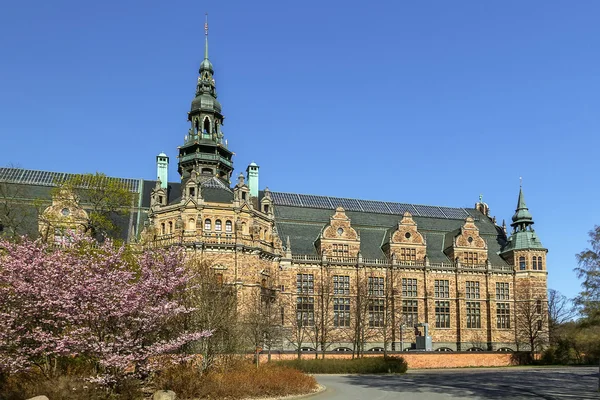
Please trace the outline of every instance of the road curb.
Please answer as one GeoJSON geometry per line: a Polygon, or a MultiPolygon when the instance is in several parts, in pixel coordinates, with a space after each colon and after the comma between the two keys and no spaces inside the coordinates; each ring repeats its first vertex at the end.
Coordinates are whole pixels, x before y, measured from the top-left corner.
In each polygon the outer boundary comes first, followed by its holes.
{"type": "Polygon", "coordinates": [[[292,395],[281,397],[258,397],[246,398],[243,400],[292,400],[309,398],[317,395],[323,393],[327,389],[325,385],[317,384],[317,389],[314,391],[309,393],[298,395],[292,395]]]}

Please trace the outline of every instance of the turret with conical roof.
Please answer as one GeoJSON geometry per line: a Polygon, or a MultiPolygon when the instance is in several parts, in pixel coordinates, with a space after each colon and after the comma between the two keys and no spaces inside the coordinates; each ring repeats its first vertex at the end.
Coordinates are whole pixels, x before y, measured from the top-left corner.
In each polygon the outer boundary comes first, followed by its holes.
{"type": "Polygon", "coordinates": [[[512,233],[502,251],[501,256],[521,270],[541,270],[545,263],[545,255],[548,250],[544,248],[533,227],[534,221],[532,216],[526,204],[522,186],[521,185],[519,193],[516,210],[512,218],[512,233]]]}
{"type": "Polygon", "coordinates": [[[179,147],[179,163],[178,170],[182,180],[186,180],[190,177],[192,169],[198,173],[201,182],[215,176],[229,184],[233,166],[232,159],[233,153],[227,147],[221,127],[223,123],[224,117],[221,113],[221,105],[217,99],[215,81],[213,77],[214,71],[213,66],[208,57],[208,21],[205,25],[205,45],[204,58],[200,65],[195,97],[192,101],[188,119],[191,126],[185,138],[184,145],[179,147]]]}

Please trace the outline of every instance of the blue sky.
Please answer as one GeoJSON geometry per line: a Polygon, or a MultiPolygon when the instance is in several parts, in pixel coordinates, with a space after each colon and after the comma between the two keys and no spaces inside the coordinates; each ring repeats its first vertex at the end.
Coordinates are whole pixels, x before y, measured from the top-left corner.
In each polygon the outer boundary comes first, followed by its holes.
{"type": "Polygon", "coordinates": [[[210,18],[210,58],[214,66],[218,93],[226,118],[223,130],[235,155],[236,175],[252,160],[260,164],[260,184],[273,190],[471,208],[481,192],[495,217],[509,221],[514,212],[521,175],[527,200],[543,244],[548,248],[549,286],[574,297],[580,286],[572,270],[576,265],[575,254],[587,246],[587,232],[600,222],[596,157],[600,140],[600,51],[600,1],[371,1],[193,1],[117,1],[95,2],[59,1],[6,2],[0,15],[0,165],[16,164],[25,168],[72,172],[102,172],[115,176],[155,179],[155,155],[164,150],[171,158],[170,178],[177,181],[175,153],[188,129],[186,114],[194,94],[198,67],[203,55],[203,27],[205,10],[210,18]]]}

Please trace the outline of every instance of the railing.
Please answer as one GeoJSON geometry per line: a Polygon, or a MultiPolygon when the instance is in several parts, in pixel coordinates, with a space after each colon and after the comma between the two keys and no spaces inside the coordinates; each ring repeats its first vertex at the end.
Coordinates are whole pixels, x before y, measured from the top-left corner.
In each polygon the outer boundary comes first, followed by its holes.
{"type": "Polygon", "coordinates": [[[301,261],[320,262],[322,258],[320,257],[322,256],[314,255],[307,255],[297,254],[293,254],[291,258],[295,261],[301,261]]]}
{"type": "Polygon", "coordinates": [[[198,157],[209,160],[217,160],[231,167],[232,163],[232,162],[221,156],[216,154],[204,153],[191,153],[180,157],[180,162],[184,162],[190,160],[192,160],[198,157]]]}

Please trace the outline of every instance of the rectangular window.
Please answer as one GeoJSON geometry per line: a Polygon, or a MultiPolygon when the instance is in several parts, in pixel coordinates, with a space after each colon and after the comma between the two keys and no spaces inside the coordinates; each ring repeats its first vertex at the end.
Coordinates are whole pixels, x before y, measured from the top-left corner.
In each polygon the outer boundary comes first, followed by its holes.
{"type": "Polygon", "coordinates": [[[480,297],[480,283],[477,281],[466,281],[466,288],[465,295],[466,299],[479,299],[480,297]]]}
{"type": "Polygon", "coordinates": [[[314,297],[297,297],[297,302],[296,313],[298,326],[314,326],[314,297]]]}
{"type": "Polygon", "coordinates": [[[350,293],[350,277],[346,276],[334,275],[333,278],[333,291],[334,295],[349,295],[350,293]]]}
{"type": "Polygon", "coordinates": [[[297,293],[308,294],[314,294],[314,274],[297,274],[297,293]]]}
{"type": "Polygon", "coordinates": [[[401,248],[400,250],[399,261],[416,261],[416,249],[406,248],[401,248]]]}
{"type": "Polygon", "coordinates": [[[543,327],[543,323],[542,320],[538,320],[537,323],[537,331],[542,331],[543,327]]]}
{"type": "Polygon", "coordinates": [[[510,300],[509,283],[496,282],[496,300],[510,300]]]}
{"type": "Polygon", "coordinates": [[[510,329],[510,303],[496,303],[497,317],[497,328],[502,329],[510,329]]]}
{"type": "Polygon", "coordinates": [[[384,312],[385,308],[384,299],[369,299],[369,327],[384,327],[384,312]]]}
{"type": "Polygon", "coordinates": [[[435,298],[449,298],[449,280],[435,280],[434,283],[434,294],[435,298]]]}
{"type": "Polygon", "coordinates": [[[334,318],[333,323],[335,327],[350,327],[350,298],[338,297],[334,297],[333,302],[334,306],[333,307],[334,315],[333,313],[334,318]]]}
{"type": "Polygon", "coordinates": [[[474,252],[465,252],[463,255],[463,263],[467,265],[477,265],[478,263],[478,254],[474,252]]]}
{"type": "Polygon", "coordinates": [[[417,297],[417,279],[406,278],[402,278],[402,296],[405,297],[417,297]]]}
{"type": "Polygon", "coordinates": [[[368,280],[368,292],[369,296],[381,297],[384,296],[384,278],[382,277],[369,277],[368,280]]]}
{"type": "Polygon", "coordinates": [[[481,313],[480,302],[467,302],[466,304],[467,324],[467,328],[481,328],[481,313]]]}
{"type": "Polygon", "coordinates": [[[407,326],[414,327],[418,322],[418,300],[402,300],[402,312],[404,319],[404,324],[407,326]]]}
{"type": "Polygon", "coordinates": [[[450,301],[435,301],[435,320],[436,328],[450,328],[450,301]]]}

